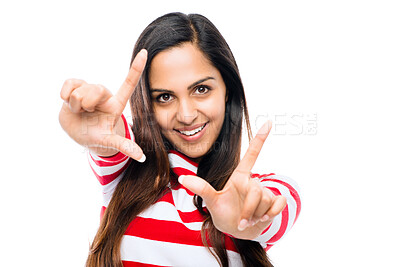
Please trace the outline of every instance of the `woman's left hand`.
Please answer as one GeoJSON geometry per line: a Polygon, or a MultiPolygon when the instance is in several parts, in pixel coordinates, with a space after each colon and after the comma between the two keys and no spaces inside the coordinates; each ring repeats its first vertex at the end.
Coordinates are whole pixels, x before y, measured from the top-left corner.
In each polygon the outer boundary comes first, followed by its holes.
{"type": "Polygon", "coordinates": [[[207,182],[202,178],[195,176],[179,176],[179,182],[194,193],[202,197],[211,216],[215,227],[222,232],[241,239],[253,239],[259,236],[271,223],[274,217],[281,213],[286,205],[286,198],[279,195],[275,195],[267,188],[261,185],[259,181],[250,177],[252,168],[271,129],[271,121],[264,124],[255,137],[250,143],[248,150],[227,182],[223,190],[217,191],[207,182]]]}

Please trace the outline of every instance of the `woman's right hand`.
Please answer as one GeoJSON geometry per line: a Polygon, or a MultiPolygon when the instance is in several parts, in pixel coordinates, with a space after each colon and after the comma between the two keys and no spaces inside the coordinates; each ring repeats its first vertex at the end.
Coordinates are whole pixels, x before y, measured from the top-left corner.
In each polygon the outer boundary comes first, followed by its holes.
{"type": "Polygon", "coordinates": [[[126,138],[124,125],[121,116],[125,107],[139,80],[145,66],[147,58],[147,51],[143,49],[136,56],[132,64],[127,77],[118,91],[116,95],[114,95],[102,85],[89,84],[82,80],[72,79],[66,80],[61,90],[60,96],[64,101],[59,116],[59,121],[62,127],[68,134],[71,138],[81,145],[88,148],[96,154],[102,156],[111,156],[115,154],[119,151],[142,163],[145,159],[142,149],[134,142],[126,138]]]}

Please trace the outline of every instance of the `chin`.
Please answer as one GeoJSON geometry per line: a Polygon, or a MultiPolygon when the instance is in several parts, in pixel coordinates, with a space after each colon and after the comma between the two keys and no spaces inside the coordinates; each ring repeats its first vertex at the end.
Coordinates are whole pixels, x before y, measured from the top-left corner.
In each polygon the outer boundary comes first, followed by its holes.
{"type": "Polygon", "coordinates": [[[213,137],[208,135],[208,132],[205,132],[205,134],[201,139],[203,140],[199,140],[196,142],[188,142],[184,140],[178,135],[174,132],[173,131],[171,135],[166,135],[166,137],[172,145],[173,144],[175,150],[176,150],[188,157],[196,161],[195,159],[199,160],[209,151],[213,144],[213,137]]]}
{"type": "Polygon", "coordinates": [[[182,147],[177,147],[177,150],[185,155],[190,158],[196,161],[196,159],[199,159],[205,155],[208,151],[210,147],[206,146],[196,145],[198,146],[182,147]]]}

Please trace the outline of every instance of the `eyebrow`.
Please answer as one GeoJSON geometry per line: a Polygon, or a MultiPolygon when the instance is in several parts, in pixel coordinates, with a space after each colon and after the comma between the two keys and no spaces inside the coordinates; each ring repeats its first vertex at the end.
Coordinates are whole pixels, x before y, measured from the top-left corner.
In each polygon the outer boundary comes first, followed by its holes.
{"type": "MultiPolygon", "coordinates": [[[[201,83],[211,79],[215,80],[215,78],[210,76],[208,76],[193,83],[187,87],[188,90],[201,83]]],[[[165,89],[151,88],[150,87],[150,91],[151,93],[156,92],[173,93],[174,93],[173,91],[165,89]]]]}

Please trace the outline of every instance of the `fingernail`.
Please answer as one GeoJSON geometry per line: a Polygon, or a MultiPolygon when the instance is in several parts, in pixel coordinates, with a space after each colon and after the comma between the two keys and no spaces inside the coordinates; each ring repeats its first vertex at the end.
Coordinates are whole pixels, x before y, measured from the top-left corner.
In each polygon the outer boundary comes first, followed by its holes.
{"type": "Polygon", "coordinates": [[[146,160],[146,156],[143,154],[142,156],[138,161],[142,163],[146,160]]]}
{"type": "Polygon", "coordinates": [[[178,177],[178,181],[181,185],[184,179],[184,175],[182,175],[178,177]]]}
{"type": "Polygon", "coordinates": [[[269,220],[269,216],[268,215],[264,215],[260,220],[261,222],[265,222],[269,220]]]}
{"type": "Polygon", "coordinates": [[[145,49],[140,49],[142,50],[138,53],[142,55],[140,56],[147,56],[147,50],[145,49]]]}
{"type": "Polygon", "coordinates": [[[244,219],[242,219],[239,224],[238,226],[238,230],[241,231],[243,231],[248,225],[248,220],[244,219]]]}

